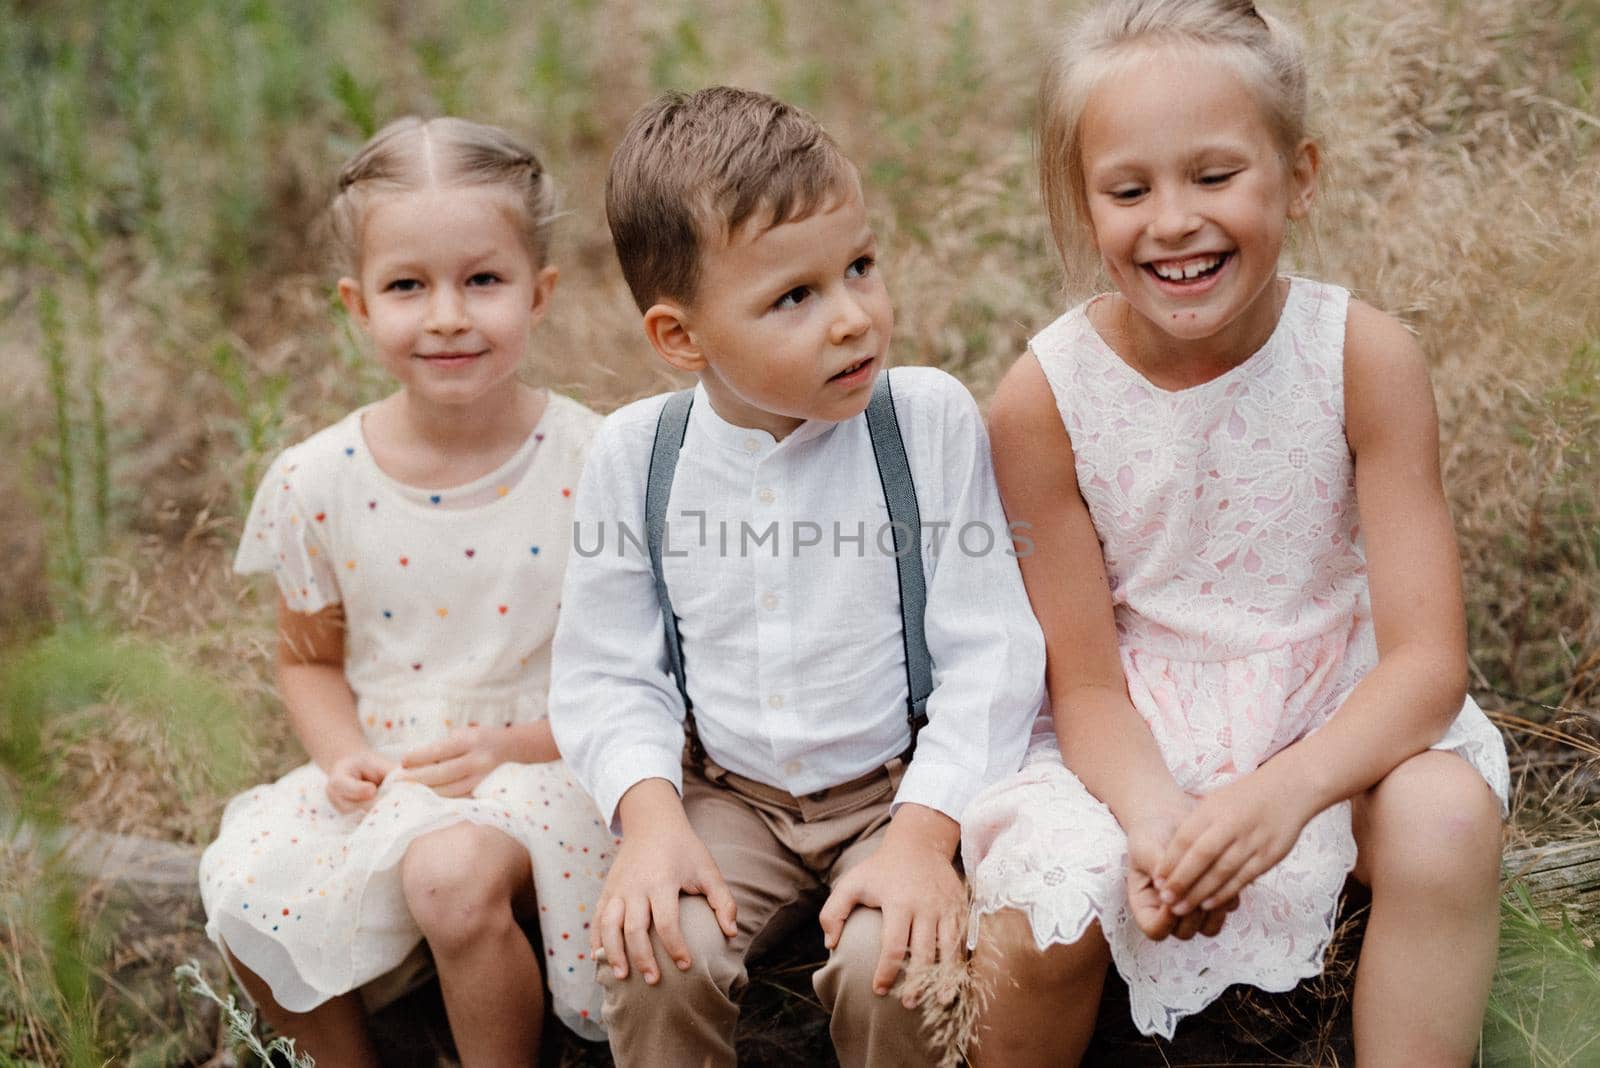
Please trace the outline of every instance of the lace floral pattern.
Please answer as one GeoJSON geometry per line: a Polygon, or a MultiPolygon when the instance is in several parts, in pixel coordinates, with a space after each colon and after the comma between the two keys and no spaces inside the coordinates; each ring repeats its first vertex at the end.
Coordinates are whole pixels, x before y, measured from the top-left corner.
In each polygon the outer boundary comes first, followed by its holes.
{"type": "MultiPolygon", "coordinates": [[[[1278,325],[1263,348],[1225,374],[1189,390],[1163,391],[1125,364],[1094,330],[1082,305],[1046,328],[1033,342],[1074,448],[1078,481],[1102,544],[1128,691],[1181,787],[1197,795],[1234,780],[1323,724],[1377,660],[1350,454],[1343,427],[1343,346],[1347,292],[1295,278],[1278,325]]],[[[1241,894],[1241,904],[1217,938],[1150,942],[1134,926],[1125,905],[1126,841],[1113,816],[1062,764],[1048,718],[1042,718],[1021,774],[980,794],[963,818],[963,849],[974,890],[974,935],[982,914],[1009,907],[1028,914],[1038,946],[1075,941],[1098,919],[1129,990],[1134,1021],[1142,1032],[1170,1037],[1178,1022],[1239,981],[1279,992],[1320,971],[1340,887],[1356,861],[1347,803],[1330,808],[1309,823],[1288,857],[1241,894]]],[[[1458,752],[1477,768],[1505,806],[1509,785],[1503,742],[1470,698],[1438,748],[1458,752]]]]}

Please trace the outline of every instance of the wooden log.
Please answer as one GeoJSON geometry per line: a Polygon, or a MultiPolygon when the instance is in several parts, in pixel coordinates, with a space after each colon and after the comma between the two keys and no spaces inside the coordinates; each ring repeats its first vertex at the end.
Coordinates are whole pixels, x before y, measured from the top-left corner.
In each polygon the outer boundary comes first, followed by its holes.
{"type": "Polygon", "coordinates": [[[197,873],[200,851],[197,847],[134,835],[112,834],[85,828],[59,828],[40,831],[23,825],[3,841],[5,848],[24,851],[39,847],[55,853],[74,871],[92,880],[120,884],[151,890],[181,889],[198,897],[197,873]]]}
{"type": "Polygon", "coordinates": [[[1526,888],[1535,907],[1544,914],[1567,911],[1581,915],[1600,915],[1600,836],[1578,839],[1543,846],[1523,848],[1507,852],[1502,866],[1508,882],[1526,888]]]}

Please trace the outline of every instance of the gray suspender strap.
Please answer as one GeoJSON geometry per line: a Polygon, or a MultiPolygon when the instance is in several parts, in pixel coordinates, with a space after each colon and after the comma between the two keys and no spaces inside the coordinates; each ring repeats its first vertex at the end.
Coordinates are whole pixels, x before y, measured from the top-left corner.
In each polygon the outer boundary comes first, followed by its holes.
{"type": "MultiPolygon", "coordinates": [[[[889,384],[888,374],[879,375],[865,415],[894,539],[908,688],[907,715],[911,739],[906,758],[914,751],[918,732],[927,721],[926,704],[932,689],[931,658],[927,648],[924,623],[926,592],[920,544],[920,511],[889,384]]],[[[671,395],[659,415],[650,459],[645,506],[647,540],[658,603],[662,614],[668,661],[685,708],[685,728],[692,760],[703,765],[705,752],[694,725],[692,706],[687,690],[681,641],[662,566],[662,553],[666,528],[666,510],[693,400],[692,389],[671,395]]]]}
{"type": "Polygon", "coordinates": [[[911,739],[906,758],[914,752],[918,731],[927,722],[926,704],[932,689],[931,658],[927,648],[924,625],[926,592],[920,543],[921,521],[916,493],[895,410],[888,373],[879,374],[865,414],[893,534],[901,607],[903,640],[908,687],[907,712],[911,739]]]}
{"type": "Polygon", "coordinates": [[[692,758],[698,766],[704,763],[704,751],[693,721],[692,704],[687,691],[681,641],[663,570],[662,553],[666,529],[666,510],[694,396],[693,389],[672,394],[659,415],[650,459],[645,504],[646,535],[658,604],[662,615],[668,661],[684,706],[686,734],[692,758]]]}

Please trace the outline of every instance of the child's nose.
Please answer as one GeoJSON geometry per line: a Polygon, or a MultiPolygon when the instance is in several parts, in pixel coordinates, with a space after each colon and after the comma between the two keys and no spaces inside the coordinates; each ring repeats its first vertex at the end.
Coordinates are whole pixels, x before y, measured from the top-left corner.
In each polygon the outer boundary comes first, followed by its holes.
{"type": "Polygon", "coordinates": [[[1182,240],[1200,228],[1203,222],[1186,197],[1178,193],[1166,193],[1158,195],[1155,213],[1152,219],[1150,229],[1153,236],[1164,242],[1170,243],[1182,240]]]}
{"type": "Polygon", "coordinates": [[[468,324],[463,296],[451,286],[441,286],[434,289],[428,307],[428,317],[425,326],[431,333],[456,333],[464,331],[468,324]]]}
{"type": "Polygon", "coordinates": [[[861,300],[854,294],[848,291],[842,291],[837,299],[830,327],[830,340],[835,344],[842,343],[867,331],[872,326],[872,319],[861,300]]]}

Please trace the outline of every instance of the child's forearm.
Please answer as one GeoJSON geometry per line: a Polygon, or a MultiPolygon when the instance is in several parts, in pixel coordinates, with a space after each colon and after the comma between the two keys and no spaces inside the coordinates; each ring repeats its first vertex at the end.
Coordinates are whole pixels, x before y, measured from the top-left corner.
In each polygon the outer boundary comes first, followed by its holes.
{"type": "Polygon", "coordinates": [[[355,698],[340,666],[319,662],[279,662],[277,673],[279,690],[295,734],[314,763],[327,773],[340,758],[371,748],[358,724],[355,698]]]}
{"type": "Polygon", "coordinates": [[[680,797],[671,782],[660,778],[649,778],[634,784],[622,796],[617,807],[617,813],[624,835],[636,836],[657,831],[688,829],[692,832],[680,797]]]}
{"type": "Polygon", "coordinates": [[[933,849],[946,859],[953,858],[960,843],[960,825],[944,813],[918,803],[900,804],[891,820],[886,833],[886,841],[902,841],[933,849]]]}
{"type": "Polygon", "coordinates": [[[1055,728],[1065,764],[1094,796],[1103,802],[1125,828],[1157,812],[1188,801],[1170,772],[1147,724],[1123,693],[1095,686],[1079,686],[1069,691],[1059,702],[1052,698],[1055,728]]]}
{"type": "Polygon", "coordinates": [[[1266,763],[1257,774],[1271,774],[1309,794],[1317,812],[1358,794],[1376,784],[1403,761],[1427,749],[1442,736],[1461,709],[1465,694],[1465,667],[1446,651],[1415,646],[1398,648],[1382,658],[1322,728],[1290,746],[1266,763]]]}

